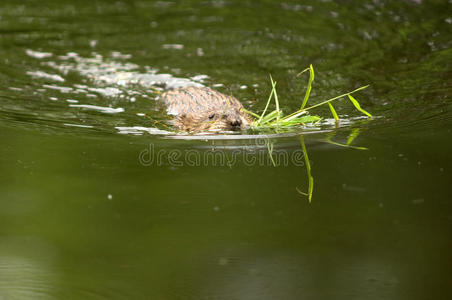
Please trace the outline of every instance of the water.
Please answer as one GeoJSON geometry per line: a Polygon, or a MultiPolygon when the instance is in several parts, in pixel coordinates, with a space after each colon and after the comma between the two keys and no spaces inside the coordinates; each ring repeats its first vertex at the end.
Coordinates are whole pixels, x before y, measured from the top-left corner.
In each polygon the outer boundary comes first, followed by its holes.
{"type": "MultiPolygon", "coordinates": [[[[447,1],[351,1],[345,2],[199,1],[25,1],[3,0],[0,5],[0,136],[0,256],[0,299],[444,299],[452,297],[451,233],[451,106],[451,4],[447,1]],[[162,124],[167,117],[156,98],[164,86],[205,85],[236,96],[252,111],[262,110],[270,90],[269,73],[277,80],[283,111],[295,111],[304,95],[307,78],[294,76],[312,62],[317,72],[312,97],[314,103],[369,83],[371,87],[356,95],[363,107],[378,117],[372,121],[354,118],[360,116],[346,100],[334,105],[344,120],[339,129],[326,125],[319,129],[307,128],[265,138],[253,135],[213,136],[197,137],[178,135],[162,124]],[[300,138],[305,140],[315,186],[311,204],[307,201],[308,179],[300,138]],[[276,168],[269,161],[267,142],[272,143],[276,168]],[[348,148],[331,142],[346,145],[349,137],[355,137],[348,148]]],[[[327,108],[315,112],[329,116],[327,108]]]]}

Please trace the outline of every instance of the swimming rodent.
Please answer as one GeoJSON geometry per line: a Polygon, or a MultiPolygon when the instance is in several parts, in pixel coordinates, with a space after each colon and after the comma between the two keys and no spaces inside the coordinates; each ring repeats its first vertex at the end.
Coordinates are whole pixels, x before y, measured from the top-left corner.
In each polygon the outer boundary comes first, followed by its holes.
{"type": "Polygon", "coordinates": [[[161,98],[167,106],[167,112],[172,115],[176,116],[172,122],[174,126],[181,130],[192,132],[219,131],[242,130],[248,128],[252,121],[248,114],[243,111],[243,106],[234,96],[228,96],[207,87],[187,87],[170,90],[162,94],[161,98]]]}

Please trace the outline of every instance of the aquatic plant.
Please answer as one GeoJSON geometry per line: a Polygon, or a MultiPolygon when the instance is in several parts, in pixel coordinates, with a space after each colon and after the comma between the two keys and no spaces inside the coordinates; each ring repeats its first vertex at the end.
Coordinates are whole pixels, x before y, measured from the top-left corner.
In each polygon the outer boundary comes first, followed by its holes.
{"type": "Polygon", "coordinates": [[[314,183],[314,179],[312,175],[311,174],[311,168],[309,159],[303,136],[300,136],[300,140],[304,156],[306,167],[307,174],[308,178],[308,193],[305,193],[301,192],[297,187],[296,189],[299,193],[304,195],[308,197],[308,201],[311,202],[313,193],[314,183]]]}
{"type": "MultiPolygon", "coordinates": [[[[311,173],[311,167],[303,135],[299,136],[305,162],[306,172],[307,172],[308,184],[307,193],[303,192],[296,187],[298,193],[308,197],[309,203],[312,201],[313,192],[314,184],[314,179],[311,173]]],[[[335,145],[348,148],[360,150],[369,150],[365,147],[353,146],[351,144],[360,133],[360,128],[353,128],[347,138],[346,144],[342,144],[332,141],[332,139],[336,133],[335,131],[330,132],[327,136],[326,142],[335,145]]],[[[271,156],[271,151],[270,154],[271,156]]]]}
{"type": "Polygon", "coordinates": [[[331,102],[344,97],[347,97],[358,111],[372,119],[372,115],[361,107],[359,103],[351,94],[355,93],[368,87],[368,85],[358,88],[354,90],[329,99],[308,107],[306,107],[310,96],[315,75],[312,63],[309,67],[299,73],[297,77],[309,70],[310,75],[304,99],[300,107],[300,109],[288,115],[284,115],[280,108],[278,95],[276,89],[276,83],[270,74],[270,79],[272,88],[263,112],[259,115],[245,109],[242,110],[254,117],[251,127],[255,129],[268,128],[284,128],[307,124],[310,123],[317,123],[321,121],[322,117],[316,115],[312,115],[308,112],[312,109],[324,105],[328,105],[335,121],[339,121],[339,117],[334,107],[331,102]],[[275,104],[275,108],[272,112],[267,112],[269,108],[272,99],[274,99],[275,104]]]}

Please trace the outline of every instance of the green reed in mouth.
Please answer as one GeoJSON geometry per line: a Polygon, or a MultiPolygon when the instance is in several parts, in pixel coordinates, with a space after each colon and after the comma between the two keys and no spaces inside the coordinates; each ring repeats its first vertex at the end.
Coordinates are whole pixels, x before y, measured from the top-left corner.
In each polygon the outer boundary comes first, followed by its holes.
{"type": "MultiPolygon", "coordinates": [[[[297,77],[309,70],[309,79],[305,95],[299,110],[284,116],[280,108],[278,95],[276,89],[276,83],[270,74],[270,79],[272,88],[264,109],[260,115],[244,109],[243,110],[254,118],[251,127],[255,129],[273,128],[273,129],[293,127],[310,123],[315,124],[322,120],[322,116],[312,115],[308,112],[312,109],[324,105],[328,105],[332,115],[336,122],[339,122],[339,117],[332,103],[334,101],[344,97],[347,97],[358,111],[372,119],[372,115],[361,107],[359,103],[351,94],[355,93],[368,87],[368,85],[326,100],[314,105],[306,107],[310,96],[315,75],[312,63],[310,66],[298,74],[297,77]],[[274,98],[275,106],[275,110],[269,112],[270,103],[274,98]]],[[[308,197],[308,201],[311,202],[313,194],[314,184],[314,179],[311,173],[311,167],[303,136],[299,136],[304,156],[308,180],[307,193],[303,192],[296,188],[299,193],[308,197]]],[[[340,146],[363,150],[368,150],[364,147],[351,146],[352,141],[359,135],[359,129],[354,129],[349,136],[346,144],[342,144],[332,141],[333,134],[328,136],[327,142],[340,146]]],[[[276,166],[272,156],[273,150],[273,143],[268,142],[267,145],[271,161],[276,166]]]]}
{"type": "Polygon", "coordinates": [[[310,74],[305,96],[299,110],[284,116],[280,108],[279,101],[276,89],[276,83],[270,75],[270,79],[272,88],[265,107],[263,111],[260,115],[244,109],[243,110],[255,118],[251,126],[256,129],[263,128],[285,128],[300,125],[304,125],[309,123],[314,124],[322,120],[322,117],[310,114],[308,110],[324,105],[328,105],[333,117],[337,121],[339,121],[339,117],[332,103],[335,100],[345,97],[347,97],[358,111],[372,119],[372,115],[361,107],[359,103],[351,94],[355,93],[368,87],[367,85],[354,90],[329,99],[308,107],[306,107],[310,96],[315,75],[312,63],[310,66],[298,74],[297,76],[299,76],[308,70],[310,74]],[[275,110],[267,112],[271,102],[274,98],[275,106],[275,110]]]}

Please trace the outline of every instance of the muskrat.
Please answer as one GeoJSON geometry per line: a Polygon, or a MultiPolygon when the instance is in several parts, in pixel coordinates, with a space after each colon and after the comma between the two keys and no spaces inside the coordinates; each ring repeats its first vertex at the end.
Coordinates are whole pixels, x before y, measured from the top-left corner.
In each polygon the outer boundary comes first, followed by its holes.
{"type": "Polygon", "coordinates": [[[208,87],[186,87],[168,91],[162,94],[161,97],[167,106],[167,113],[177,117],[172,121],[174,126],[182,130],[190,132],[217,131],[242,130],[247,128],[251,123],[251,118],[243,110],[243,106],[234,96],[227,96],[208,87]]]}

